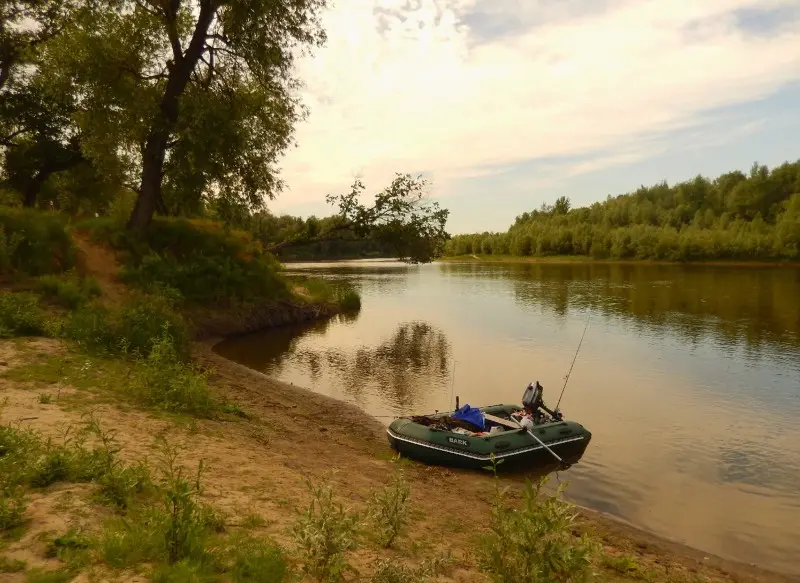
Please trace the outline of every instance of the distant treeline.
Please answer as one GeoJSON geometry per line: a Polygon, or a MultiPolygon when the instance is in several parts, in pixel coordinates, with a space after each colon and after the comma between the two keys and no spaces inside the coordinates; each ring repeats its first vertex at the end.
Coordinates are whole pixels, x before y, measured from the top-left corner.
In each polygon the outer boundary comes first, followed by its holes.
{"type": "Polygon", "coordinates": [[[713,180],[701,176],[670,186],[665,182],[607,199],[582,208],[571,208],[569,198],[561,197],[554,204],[520,215],[506,233],[484,233],[454,236],[446,243],[444,255],[486,254],[523,256],[582,255],[597,258],[679,260],[800,260],[800,161],[781,165],[770,170],[767,166],[754,164],[748,176],[739,171],[726,173],[713,180]]]}
{"type": "Polygon", "coordinates": [[[268,248],[276,244],[291,242],[293,243],[277,249],[273,253],[283,261],[301,261],[393,257],[397,254],[396,249],[388,243],[379,241],[370,236],[361,236],[348,228],[341,228],[341,217],[336,215],[320,219],[314,216],[305,219],[289,215],[276,216],[268,212],[254,214],[246,223],[244,228],[249,231],[268,248]]]}

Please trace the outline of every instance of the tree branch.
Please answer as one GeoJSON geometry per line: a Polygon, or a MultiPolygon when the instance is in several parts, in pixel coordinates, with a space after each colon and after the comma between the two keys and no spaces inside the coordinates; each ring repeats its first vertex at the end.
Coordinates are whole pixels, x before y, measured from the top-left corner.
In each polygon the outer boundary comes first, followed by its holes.
{"type": "Polygon", "coordinates": [[[317,242],[344,239],[340,236],[338,237],[331,236],[342,231],[351,230],[353,225],[352,223],[344,223],[332,228],[324,233],[314,237],[302,237],[294,239],[288,239],[270,246],[265,249],[267,252],[274,253],[274,252],[287,247],[302,245],[317,242]]]}

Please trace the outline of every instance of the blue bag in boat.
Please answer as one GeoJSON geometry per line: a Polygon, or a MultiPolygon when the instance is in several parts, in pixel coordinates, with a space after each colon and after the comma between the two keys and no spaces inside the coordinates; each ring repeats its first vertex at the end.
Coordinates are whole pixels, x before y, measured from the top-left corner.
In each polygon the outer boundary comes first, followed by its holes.
{"type": "Polygon", "coordinates": [[[478,427],[482,432],[485,428],[485,420],[481,411],[477,408],[472,407],[467,404],[454,412],[451,416],[454,418],[463,420],[473,424],[478,427]]]}

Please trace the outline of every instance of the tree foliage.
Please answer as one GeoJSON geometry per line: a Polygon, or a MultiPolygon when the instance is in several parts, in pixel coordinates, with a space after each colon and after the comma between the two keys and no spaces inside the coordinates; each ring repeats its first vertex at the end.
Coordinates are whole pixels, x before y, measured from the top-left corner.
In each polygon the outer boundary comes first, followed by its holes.
{"type": "Polygon", "coordinates": [[[84,137],[83,151],[105,171],[118,176],[139,192],[131,220],[132,227],[145,228],[156,211],[187,214],[197,210],[203,198],[229,197],[257,208],[281,188],[274,164],[289,144],[295,124],[304,112],[296,95],[292,67],[297,49],[317,45],[325,38],[317,18],[325,0],[115,0],[84,3],[61,36],[49,45],[45,61],[49,72],[62,92],[81,95],[80,107],[74,119],[84,137]]]}
{"type": "Polygon", "coordinates": [[[265,241],[269,250],[276,252],[293,247],[344,240],[369,242],[376,248],[412,263],[428,262],[440,255],[449,236],[445,229],[449,211],[428,197],[429,183],[422,177],[398,173],[389,186],[376,194],[371,204],[365,204],[362,200],[366,188],[360,179],[355,180],[349,192],[341,194],[331,194],[327,196],[328,203],[338,207],[338,213],[322,221],[313,216],[306,221],[292,217],[286,217],[278,221],[270,217],[259,217],[260,221],[254,223],[257,230],[261,228],[262,236],[277,237],[271,241],[265,241]]]}
{"type": "Polygon", "coordinates": [[[670,186],[665,182],[613,197],[586,207],[570,209],[569,199],[562,197],[553,206],[543,205],[541,209],[523,213],[505,233],[486,233],[454,236],[446,245],[445,255],[479,254],[508,254],[518,256],[583,255],[598,258],[682,260],[730,259],[749,260],[800,260],[800,161],[772,168],[754,163],[748,176],[738,171],[730,172],[711,180],[702,176],[670,186]]]}

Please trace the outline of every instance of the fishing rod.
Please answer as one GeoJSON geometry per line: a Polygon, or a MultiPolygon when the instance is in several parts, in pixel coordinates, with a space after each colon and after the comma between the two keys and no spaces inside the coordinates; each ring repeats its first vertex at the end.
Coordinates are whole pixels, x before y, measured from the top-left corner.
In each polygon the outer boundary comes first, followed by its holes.
{"type": "MultiPolygon", "coordinates": [[[[456,361],[457,360],[453,359],[453,366],[451,382],[451,392],[450,397],[449,404],[453,404],[454,382],[456,365],[456,361]]],[[[458,398],[456,398],[456,409],[458,409],[458,398]]]]}
{"type": "Polygon", "coordinates": [[[563,396],[566,387],[579,352],[591,318],[591,312],[588,317],[574,357],[565,379],[563,387],[557,403],[555,409],[557,411],[563,396]]]}

